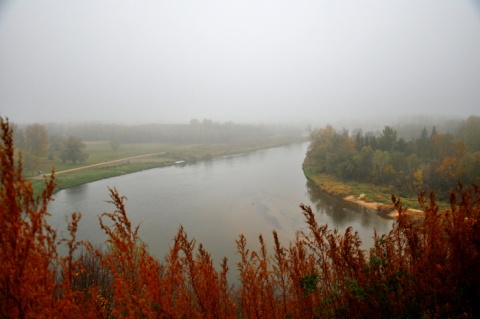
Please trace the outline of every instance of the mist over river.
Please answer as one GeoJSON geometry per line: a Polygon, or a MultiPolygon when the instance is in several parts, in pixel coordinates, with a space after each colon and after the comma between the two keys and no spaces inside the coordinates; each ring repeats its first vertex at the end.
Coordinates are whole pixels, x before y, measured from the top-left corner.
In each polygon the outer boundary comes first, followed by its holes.
{"type": "Polygon", "coordinates": [[[60,191],[54,195],[55,200],[49,204],[49,210],[52,214],[48,221],[59,230],[59,236],[66,236],[65,216],[75,211],[82,213],[77,239],[100,243],[107,239],[99,225],[98,217],[103,211],[112,212],[115,206],[106,202],[109,198],[108,187],[116,187],[119,193],[127,197],[126,210],[134,226],[141,222],[139,234],[148,245],[151,253],[161,259],[165,255],[179,226],[183,225],[189,237],[201,242],[212,255],[217,266],[224,256],[229,258],[229,267],[236,268],[233,263],[237,260],[235,239],[242,233],[246,236],[248,247],[258,248],[258,235],[263,234],[271,254],[273,241],[271,232],[275,229],[284,245],[294,239],[295,231],[307,228],[299,206],[302,203],[313,206],[318,222],[344,231],[349,225],[358,231],[366,247],[371,246],[374,227],[379,234],[390,231],[393,220],[361,207],[329,196],[307,181],[302,170],[302,163],[309,143],[302,143],[268,149],[246,154],[222,157],[203,162],[153,169],[99,181],[60,191]]]}

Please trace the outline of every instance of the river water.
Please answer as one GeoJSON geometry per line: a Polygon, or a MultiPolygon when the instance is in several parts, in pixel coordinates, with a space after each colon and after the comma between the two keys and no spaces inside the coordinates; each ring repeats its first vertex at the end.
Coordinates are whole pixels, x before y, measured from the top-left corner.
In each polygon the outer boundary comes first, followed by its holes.
{"type": "MultiPolygon", "coordinates": [[[[153,169],[90,183],[58,192],[49,207],[51,214],[50,223],[56,226],[61,234],[65,235],[65,216],[75,211],[83,213],[77,238],[89,240],[93,243],[102,243],[106,238],[99,226],[98,217],[104,211],[113,212],[114,206],[105,202],[109,199],[108,187],[116,187],[119,193],[127,197],[126,205],[127,213],[134,225],[140,223],[140,236],[148,244],[150,252],[161,259],[166,253],[179,226],[183,225],[190,238],[195,238],[211,253],[217,265],[224,255],[234,262],[237,258],[235,241],[242,232],[246,236],[248,245],[252,248],[258,248],[258,235],[263,234],[271,253],[273,241],[271,231],[276,229],[281,240],[286,246],[294,237],[296,231],[307,228],[299,206],[303,203],[311,206],[316,213],[318,223],[343,230],[350,226],[358,231],[366,247],[371,246],[374,228],[381,234],[390,231],[393,220],[351,203],[332,198],[307,181],[301,167],[309,143],[303,143],[268,149],[246,154],[222,157],[203,162],[153,169]]],[[[235,267],[230,260],[229,265],[235,267]]]]}

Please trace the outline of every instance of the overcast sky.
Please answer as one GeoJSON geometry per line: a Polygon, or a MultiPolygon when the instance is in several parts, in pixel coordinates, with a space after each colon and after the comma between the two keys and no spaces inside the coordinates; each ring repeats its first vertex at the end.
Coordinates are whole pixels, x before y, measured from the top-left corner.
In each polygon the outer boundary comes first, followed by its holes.
{"type": "Polygon", "coordinates": [[[266,123],[323,123],[343,119],[416,114],[455,115],[459,116],[480,115],[480,6],[478,0],[317,0],[313,1],[251,0],[186,1],[182,0],[76,0],[0,1],[0,115],[16,122],[96,121],[114,123],[187,122],[193,118],[223,121],[266,123]]]}

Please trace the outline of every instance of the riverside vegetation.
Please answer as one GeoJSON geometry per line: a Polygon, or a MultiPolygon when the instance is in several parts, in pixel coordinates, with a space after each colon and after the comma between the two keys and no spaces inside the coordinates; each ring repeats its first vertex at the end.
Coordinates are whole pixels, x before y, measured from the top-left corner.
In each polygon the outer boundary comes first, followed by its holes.
{"type": "Polygon", "coordinates": [[[475,185],[467,188],[459,187],[450,194],[450,208],[441,212],[433,195],[420,194],[419,201],[425,215],[424,221],[414,222],[406,216],[399,200],[392,198],[400,213],[389,233],[381,236],[374,233],[374,245],[366,252],[357,234],[351,227],[343,233],[318,224],[310,207],[300,206],[308,227],[299,232],[287,248],[281,245],[274,230],[274,245],[270,254],[261,235],[258,239],[261,245],[259,251],[251,251],[244,236],[240,235],[237,241],[237,251],[241,258],[237,265],[239,285],[233,286],[227,282],[228,262],[225,258],[217,269],[209,253],[180,227],[165,258],[160,260],[149,254],[147,246],[138,235],[139,226],[132,225],[125,210],[125,199],[114,189],[110,190],[113,212],[100,214],[99,223],[109,237],[103,247],[95,247],[90,243],[75,240],[81,213],[74,212],[67,220],[69,236],[58,239],[57,232],[47,223],[48,205],[55,187],[55,175],[46,178],[44,190],[38,196],[34,195],[31,182],[22,176],[22,161],[15,162],[11,127],[8,122],[1,120],[2,140],[0,144],[1,179],[0,194],[0,318],[422,318],[472,318],[480,316],[480,197],[480,189],[475,185]],[[58,254],[61,244],[68,249],[65,255],[58,254]]]}
{"type": "MultiPolygon", "coordinates": [[[[480,183],[480,117],[470,116],[467,120],[462,122],[450,133],[440,133],[433,127],[430,135],[425,128],[418,128],[418,136],[407,140],[398,136],[397,131],[387,125],[380,134],[367,133],[357,130],[352,133],[345,130],[337,132],[331,125],[312,131],[310,135],[310,145],[303,166],[305,175],[322,189],[340,197],[365,195],[364,200],[384,204],[386,210],[392,207],[390,199],[393,193],[400,195],[409,207],[421,208],[417,200],[417,194],[424,189],[435,191],[444,208],[448,207],[448,199],[453,187],[460,181],[467,185],[480,183]]],[[[410,135],[414,131],[410,128],[410,135]]]]}

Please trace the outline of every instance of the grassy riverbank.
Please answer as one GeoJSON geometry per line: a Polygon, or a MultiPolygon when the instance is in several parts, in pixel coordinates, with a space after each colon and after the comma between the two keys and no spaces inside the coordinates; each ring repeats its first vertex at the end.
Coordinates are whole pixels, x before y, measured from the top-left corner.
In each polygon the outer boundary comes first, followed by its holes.
{"type": "Polygon", "coordinates": [[[201,144],[177,145],[152,143],[122,144],[116,152],[112,150],[108,142],[86,142],[86,152],[90,154],[86,162],[74,164],[70,163],[63,163],[60,159],[55,157],[51,160],[45,159],[38,163],[37,169],[29,174],[36,192],[42,191],[44,184],[43,177],[37,174],[38,170],[48,174],[54,168],[57,185],[56,191],[103,179],[140,171],[148,169],[173,165],[178,161],[184,161],[188,163],[210,159],[221,156],[243,153],[305,141],[301,138],[285,136],[232,144],[201,144]]]}
{"type": "Polygon", "coordinates": [[[412,210],[408,212],[412,215],[424,215],[419,211],[421,208],[416,197],[402,197],[397,195],[393,186],[380,186],[368,183],[363,183],[351,181],[342,181],[333,176],[322,173],[316,173],[314,169],[305,165],[303,169],[305,176],[322,190],[336,197],[353,202],[381,213],[388,214],[393,217],[395,214],[395,208],[392,202],[392,193],[401,198],[402,205],[412,210]]]}

